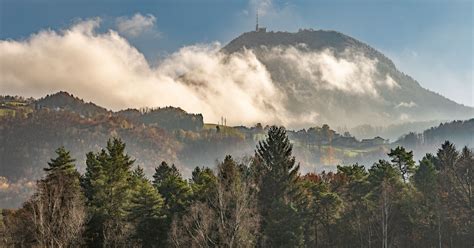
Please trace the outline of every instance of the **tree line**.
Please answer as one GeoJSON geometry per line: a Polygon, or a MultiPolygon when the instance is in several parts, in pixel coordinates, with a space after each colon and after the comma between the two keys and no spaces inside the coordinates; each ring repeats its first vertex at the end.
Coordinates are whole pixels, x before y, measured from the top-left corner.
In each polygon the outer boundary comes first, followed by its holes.
{"type": "Polygon", "coordinates": [[[418,163],[413,160],[413,153],[397,146],[388,153],[388,160],[380,160],[368,169],[361,165],[338,166],[335,172],[310,173],[302,174],[292,152],[292,146],[284,128],[274,126],[269,129],[265,140],[259,142],[251,159],[239,161],[227,155],[214,169],[196,166],[190,179],[185,179],[174,165],[163,162],[157,167],[151,180],[146,177],[143,170],[125,151],[125,144],[118,138],[109,140],[106,147],[99,152],[86,154],[86,172],[80,175],[69,152],[63,148],[56,149],[57,157],[52,159],[44,170],[46,175],[37,182],[37,192],[18,210],[3,210],[3,242],[5,246],[20,247],[385,247],[471,247],[474,243],[473,173],[474,157],[472,150],[465,147],[460,151],[447,140],[435,154],[427,154],[418,163]]]}

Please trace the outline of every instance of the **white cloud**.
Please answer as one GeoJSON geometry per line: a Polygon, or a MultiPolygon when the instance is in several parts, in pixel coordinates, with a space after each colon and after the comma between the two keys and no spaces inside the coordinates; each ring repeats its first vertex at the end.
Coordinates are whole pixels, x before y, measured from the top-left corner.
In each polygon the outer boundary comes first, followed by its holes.
{"type": "MultiPolygon", "coordinates": [[[[147,31],[153,31],[153,27],[155,26],[156,21],[156,17],[150,14],[145,15],[139,14],[141,13],[136,13],[132,18],[125,17],[121,17],[117,18],[116,23],[118,31],[122,34],[132,37],[136,37],[147,31]]],[[[156,35],[158,33],[155,31],[156,35]]]]}
{"type": "Polygon", "coordinates": [[[284,109],[281,104],[283,96],[274,86],[267,71],[251,51],[227,57],[221,53],[219,44],[205,45],[185,47],[173,54],[157,67],[151,67],[142,54],[125,39],[115,32],[97,33],[93,29],[99,25],[99,20],[90,20],[77,24],[69,29],[60,32],[42,31],[23,41],[0,41],[0,92],[8,94],[18,94],[38,97],[60,90],[65,90],[112,109],[149,106],[179,106],[190,112],[203,113],[207,121],[215,121],[225,114],[229,122],[252,124],[260,121],[282,123],[278,114],[284,109]]]}
{"type": "Polygon", "coordinates": [[[330,50],[325,50],[321,52],[315,52],[307,51],[304,45],[297,47],[277,47],[268,52],[265,59],[271,63],[284,63],[286,71],[290,74],[297,75],[305,81],[311,82],[315,89],[337,90],[356,95],[365,95],[378,97],[377,86],[385,86],[392,88],[398,85],[390,76],[386,75],[386,80],[377,80],[377,70],[376,66],[378,61],[374,59],[370,59],[358,53],[347,50],[341,56],[337,56],[330,50]]]}
{"type": "Polygon", "coordinates": [[[315,52],[302,51],[300,47],[273,48],[263,59],[284,66],[285,72],[303,80],[292,82],[280,82],[272,78],[263,63],[259,61],[253,51],[246,51],[229,55],[220,52],[221,47],[219,43],[184,47],[166,58],[158,66],[151,66],[142,54],[118,33],[112,30],[105,33],[98,33],[94,30],[100,25],[100,19],[90,19],[76,24],[68,29],[61,31],[42,31],[24,40],[19,41],[9,40],[0,40],[0,93],[39,97],[58,91],[64,90],[98,104],[115,110],[132,107],[157,106],[178,106],[189,112],[203,113],[206,122],[215,122],[225,115],[229,124],[253,125],[258,122],[270,124],[277,123],[291,127],[297,125],[314,125],[320,117],[319,113],[308,105],[296,113],[289,105],[287,94],[281,86],[285,83],[292,84],[306,84],[313,88],[377,97],[377,88],[390,85],[383,80],[379,83],[375,78],[375,66],[377,62],[351,52],[341,57],[335,56],[331,51],[315,52]]]}

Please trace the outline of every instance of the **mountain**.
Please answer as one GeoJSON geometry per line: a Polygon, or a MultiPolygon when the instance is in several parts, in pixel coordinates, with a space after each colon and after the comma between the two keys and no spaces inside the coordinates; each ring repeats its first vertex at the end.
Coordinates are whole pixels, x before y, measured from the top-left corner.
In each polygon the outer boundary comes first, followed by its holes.
{"type": "Polygon", "coordinates": [[[139,110],[135,109],[128,109],[116,112],[116,115],[131,119],[141,124],[156,126],[165,129],[169,131],[178,130],[194,131],[198,131],[202,129],[204,124],[202,114],[192,114],[188,113],[180,108],[170,107],[166,107],[162,108],[147,108],[139,110]]]}
{"type": "Polygon", "coordinates": [[[360,41],[338,32],[319,30],[301,30],[295,33],[285,32],[268,32],[262,30],[245,33],[234,39],[221,50],[228,54],[233,54],[251,51],[265,66],[269,72],[272,79],[285,94],[286,102],[286,107],[290,112],[316,116],[314,123],[327,123],[334,126],[354,126],[367,124],[382,126],[406,122],[419,122],[437,120],[467,119],[474,117],[474,108],[461,105],[438,94],[424,88],[415,80],[397,69],[394,63],[380,52],[360,41]]]}
{"type": "Polygon", "coordinates": [[[76,113],[85,116],[92,116],[100,114],[106,114],[108,111],[104,108],[97,105],[91,102],[87,103],[80,99],[64,91],[61,91],[54,94],[49,95],[34,102],[34,107],[38,109],[39,108],[46,108],[56,110],[68,111],[76,113]]]}

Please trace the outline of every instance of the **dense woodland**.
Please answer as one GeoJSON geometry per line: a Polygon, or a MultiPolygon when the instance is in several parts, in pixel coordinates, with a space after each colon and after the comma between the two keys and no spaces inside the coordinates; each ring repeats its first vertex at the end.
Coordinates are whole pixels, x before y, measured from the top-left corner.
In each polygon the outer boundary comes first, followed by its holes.
{"type": "Polygon", "coordinates": [[[421,161],[415,163],[412,152],[402,147],[391,149],[387,156],[371,166],[368,170],[363,165],[338,166],[336,172],[302,174],[292,151],[292,145],[284,128],[274,126],[269,128],[264,140],[258,143],[253,157],[240,161],[228,156],[214,169],[199,166],[193,170],[191,179],[187,180],[173,164],[158,163],[152,178],[147,178],[142,168],[126,153],[125,144],[118,138],[110,139],[104,149],[86,154],[86,171],[82,175],[76,170],[75,161],[66,149],[60,147],[45,169],[45,176],[36,183],[36,193],[18,210],[3,210],[2,240],[3,246],[26,247],[280,247],[471,247],[474,243],[474,197],[472,192],[474,161],[473,151],[465,147],[460,150],[448,141],[444,142],[435,154],[426,154],[421,161]]]}

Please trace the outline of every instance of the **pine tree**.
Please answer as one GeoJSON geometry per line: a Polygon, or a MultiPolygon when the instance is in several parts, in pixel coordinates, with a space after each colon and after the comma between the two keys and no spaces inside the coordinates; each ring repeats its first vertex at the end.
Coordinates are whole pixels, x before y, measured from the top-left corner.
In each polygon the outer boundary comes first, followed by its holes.
{"type": "Polygon", "coordinates": [[[466,146],[462,150],[456,167],[457,181],[459,186],[457,187],[460,192],[459,194],[461,199],[462,205],[471,212],[471,215],[474,219],[474,152],[466,146]]]}
{"type": "Polygon", "coordinates": [[[148,179],[147,180],[141,167],[137,167],[133,172],[133,179],[134,183],[129,216],[130,220],[134,223],[134,231],[133,238],[138,240],[141,247],[157,247],[160,241],[159,238],[163,236],[160,232],[161,230],[158,228],[162,223],[164,217],[163,210],[163,199],[161,196],[148,179]]]}
{"type": "Polygon", "coordinates": [[[52,175],[56,173],[56,172],[67,173],[72,173],[76,172],[75,165],[74,166],[75,159],[71,159],[70,152],[65,149],[64,147],[60,147],[55,151],[57,155],[57,158],[51,159],[51,161],[47,163],[49,167],[45,168],[44,167],[44,171],[48,172],[48,175],[52,175]]]}
{"type": "Polygon", "coordinates": [[[337,192],[343,202],[344,211],[342,212],[337,224],[337,232],[345,233],[342,235],[338,235],[335,246],[337,247],[349,244],[354,247],[364,247],[369,246],[370,234],[370,222],[369,212],[367,208],[368,202],[366,196],[369,190],[367,178],[369,174],[363,165],[354,164],[350,166],[337,166],[336,178],[339,179],[337,188],[337,192]]]}
{"type": "Polygon", "coordinates": [[[438,184],[437,176],[438,178],[437,172],[435,166],[429,158],[429,154],[421,160],[419,165],[413,177],[413,182],[417,189],[427,197],[430,198],[437,195],[437,182],[438,184]]]}
{"type": "Polygon", "coordinates": [[[154,186],[162,196],[164,199],[164,205],[170,215],[183,211],[189,203],[189,199],[191,195],[191,190],[187,182],[183,179],[181,175],[174,165],[170,166],[165,163],[167,162],[162,162],[160,166],[155,169],[153,184],[154,186]]]}
{"type": "Polygon", "coordinates": [[[211,169],[206,167],[196,167],[192,172],[191,186],[193,193],[193,200],[198,201],[204,202],[208,201],[216,194],[217,182],[217,178],[211,169]]]}
{"type": "Polygon", "coordinates": [[[175,166],[176,165],[169,166],[164,160],[156,169],[155,167],[155,172],[153,176],[153,183],[156,188],[159,188],[160,186],[167,178],[172,177],[180,177],[180,174],[178,170],[175,166]]]}
{"type": "Polygon", "coordinates": [[[418,230],[422,239],[420,240],[425,245],[433,247],[437,246],[440,240],[440,232],[441,208],[440,197],[439,176],[439,172],[436,168],[434,162],[436,162],[432,154],[426,154],[419,163],[419,164],[413,177],[413,183],[419,194],[416,200],[417,202],[418,211],[414,211],[412,215],[417,215],[414,219],[414,225],[418,230]]]}
{"type": "Polygon", "coordinates": [[[186,181],[182,177],[178,170],[174,165],[170,166],[165,162],[162,162],[155,170],[153,184],[154,187],[163,198],[163,213],[165,217],[157,228],[158,228],[160,234],[157,245],[159,247],[165,247],[169,245],[169,242],[167,234],[171,227],[171,224],[174,218],[181,215],[190,204],[191,196],[192,192],[190,187],[186,181]]]}
{"type": "Polygon", "coordinates": [[[299,214],[294,197],[298,194],[296,184],[298,176],[299,165],[295,165],[295,159],[292,155],[292,146],[286,134],[286,130],[282,127],[273,126],[269,129],[267,139],[258,143],[256,154],[256,164],[259,175],[259,200],[260,212],[262,219],[262,230],[261,245],[267,247],[299,247],[303,245],[303,241],[302,222],[299,218],[299,214]]]}
{"type": "Polygon", "coordinates": [[[132,186],[130,183],[132,176],[131,167],[135,161],[125,154],[125,145],[118,137],[108,141],[106,150],[102,149],[99,153],[95,154],[91,153],[87,154],[86,166],[86,173],[82,181],[83,188],[86,195],[90,219],[87,226],[88,245],[93,247],[110,246],[117,246],[124,245],[127,241],[129,231],[130,227],[127,222],[128,212],[131,198],[132,186]]]}
{"type": "Polygon", "coordinates": [[[413,159],[413,151],[407,152],[404,147],[397,146],[395,149],[391,149],[390,153],[388,153],[388,156],[393,159],[391,160],[401,173],[403,181],[406,183],[409,178],[409,177],[414,170],[415,165],[415,161],[413,159]]]}
{"type": "Polygon", "coordinates": [[[442,145],[440,149],[438,149],[437,156],[437,164],[436,164],[439,170],[443,172],[446,171],[450,170],[455,167],[454,166],[458,159],[459,154],[454,144],[448,141],[445,141],[442,145]]]}
{"type": "Polygon", "coordinates": [[[437,155],[438,159],[438,164],[440,168],[440,181],[442,193],[441,199],[445,208],[444,218],[445,242],[453,240],[457,246],[465,246],[469,243],[474,242],[473,233],[474,235],[474,223],[472,220],[474,215],[472,185],[474,185],[473,173],[474,167],[474,158],[471,150],[466,147],[459,153],[453,143],[446,141],[438,151],[437,155]]]}

